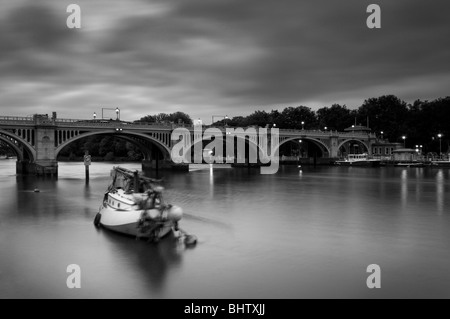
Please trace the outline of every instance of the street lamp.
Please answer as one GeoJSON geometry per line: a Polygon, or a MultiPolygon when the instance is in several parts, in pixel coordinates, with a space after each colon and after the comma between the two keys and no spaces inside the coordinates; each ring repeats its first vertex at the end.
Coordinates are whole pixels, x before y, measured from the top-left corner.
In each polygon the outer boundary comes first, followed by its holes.
{"type": "Polygon", "coordinates": [[[442,156],[442,146],[441,139],[443,135],[443,134],[440,133],[437,135],[439,139],[440,149],[439,155],[442,156]]]}
{"type": "Polygon", "coordinates": [[[326,132],[328,128],[327,127],[326,125],[324,128],[324,129],[326,132]]]}
{"type": "Polygon", "coordinates": [[[96,115],[97,116],[95,111],[93,114],[93,118],[96,119],[96,115]]]}
{"type": "Polygon", "coordinates": [[[383,131],[379,132],[381,133],[381,139],[383,139],[384,132],[383,131]]]}
{"type": "Polygon", "coordinates": [[[402,136],[402,138],[404,142],[404,148],[406,148],[406,136],[402,136]]]}
{"type": "Polygon", "coordinates": [[[304,126],[305,122],[303,120],[301,123],[302,126],[302,130],[304,130],[304,126]]]}
{"type": "MultiPolygon", "coordinates": [[[[100,118],[105,119],[104,114],[105,114],[105,110],[111,111],[115,111],[116,113],[117,119],[121,118],[120,117],[120,109],[117,107],[116,109],[112,108],[102,108],[102,117],[100,118]]],[[[110,113],[109,111],[108,113],[110,113]]],[[[111,119],[112,121],[112,118],[111,119]]]]}

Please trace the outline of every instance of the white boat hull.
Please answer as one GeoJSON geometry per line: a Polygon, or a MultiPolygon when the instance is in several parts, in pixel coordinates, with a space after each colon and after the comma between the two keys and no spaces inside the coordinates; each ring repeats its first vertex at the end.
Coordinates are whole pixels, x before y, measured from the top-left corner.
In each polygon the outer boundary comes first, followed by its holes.
{"type": "Polygon", "coordinates": [[[159,227],[151,236],[150,233],[141,232],[139,224],[143,210],[117,210],[112,208],[107,205],[102,205],[99,212],[100,216],[100,220],[99,224],[106,229],[127,235],[138,237],[147,238],[154,237],[155,239],[159,239],[169,234],[175,226],[175,222],[171,220],[168,220],[158,223],[159,227]]]}
{"type": "Polygon", "coordinates": [[[381,161],[379,160],[369,160],[351,161],[347,161],[343,160],[345,161],[335,161],[336,165],[345,166],[358,166],[373,167],[377,167],[381,165],[381,161]]]}

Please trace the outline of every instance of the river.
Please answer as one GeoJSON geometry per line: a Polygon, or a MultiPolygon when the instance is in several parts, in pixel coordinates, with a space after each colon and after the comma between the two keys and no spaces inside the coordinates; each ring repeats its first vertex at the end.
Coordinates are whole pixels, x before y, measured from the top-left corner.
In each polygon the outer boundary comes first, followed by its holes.
{"type": "MultiPolygon", "coordinates": [[[[109,172],[114,163],[93,163],[90,168],[90,183],[85,185],[83,163],[60,163],[58,179],[15,175],[15,161],[3,159],[0,163],[0,298],[279,298],[450,298],[450,202],[449,189],[450,169],[408,168],[303,167],[301,171],[295,166],[283,167],[275,175],[260,175],[258,170],[234,169],[199,170],[188,173],[162,172],[168,201],[183,207],[186,214],[179,226],[198,237],[198,244],[190,249],[168,238],[156,245],[95,228],[93,221],[109,181],[109,172]],[[366,284],[367,266],[375,263],[381,267],[381,289],[369,289],[366,284]],[[81,289],[69,289],[66,284],[68,276],[67,265],[78,264],[81,270],[81,289]]],[[[120,166],[140,170],[140,164],[131,163],[120,166]]]]}

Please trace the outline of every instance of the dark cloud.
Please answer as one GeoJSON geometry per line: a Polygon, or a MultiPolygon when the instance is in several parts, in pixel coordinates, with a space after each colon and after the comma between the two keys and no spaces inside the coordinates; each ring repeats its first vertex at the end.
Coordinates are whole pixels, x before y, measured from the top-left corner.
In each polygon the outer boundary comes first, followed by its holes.
{"type": "Polygon", "coordinates": [[[18,47],[22,48],[41,49],[54,49],[62,43],[66,41],[69,33],[66,28],[64,28],[65,19],[62,19],[60,15],[55,14],[51,8],[33,3],[28,4],[30,5],[13,10],[7,20],[7,30],[11,35],[18,47]]]}
{"type": "Polygon", "coordinates": [[[65,25],[65,17],[59,14],[50,6],[37,3],[30,3],[25,6],[20,6],[13,8],[9,14],[2,19],[0,23],[1,29],[0,39],[1,53],[1,71],[3,76],[7,75],[13,78],[35,76],[52,76],[57,74],[62,75],[67,72],[67,60],[60,58],[67,55],[68,51],[70,50],[68,46],[74,38],[65,25]]]}
{"type": "MultiPolygon", "coordinates": [[[[14,7],[0,19],[0,70],[2,83],[27,82],[30,75],[43,76],[38,83],[47,85],[53,97],[44,96],[37,88],[30,90],[30,100],[53,106],[63,103],[70,105],[91,104],[88,106],[118,102],[126,104],[132,114],[180,109],[195,117],[202,116],[209,117],[211,113],[245,114],[258,107],[270,109],[281,106],[310,103],[316,106],[334,102],[352,102],[354,107],[369,97],[391,93],[410,101],[420,98],[429,99],[447,95],[445,87],[450,85],[450,42],[450,21],[446,16],[450,8],[448,1],[436,0],[431,3],[422,2],[378,0],[382,10],[382,29],[372,31],[366,27],[366,8],[372,1],[351,0],[343,1],[320,0],[312,1],[284,0],[170,0],[160,1],[130,0],[126,6],[120,1],[78,1],[82,8],[84,29],[74,32],[65,27],[65,6],[70,3],[65,0],[56,4],[49,2],[14,7]]],[[[14,102],[10,97],[2,97],[3,101],[14,102]]]]}

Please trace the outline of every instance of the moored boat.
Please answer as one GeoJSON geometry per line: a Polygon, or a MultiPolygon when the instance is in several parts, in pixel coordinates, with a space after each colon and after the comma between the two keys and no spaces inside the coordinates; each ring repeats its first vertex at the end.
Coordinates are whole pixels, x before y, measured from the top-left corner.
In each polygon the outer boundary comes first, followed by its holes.
{"type": "Polygon", "coordinates": [[[431,164],[432,166],[443,167],[450,167],[450,160],[446,161],[442,160],[438,160],[436,161],[432,161],[431,164]]]}
{"type": "Polygon", "coordinates": [[[104,197],[98,213],[95,218],[94,223],[97,228],[101,226],[107,229],[127,235],[133,236],[137,238],[144,238],[150,241],[156,242],[167,235],[171,232],[178,236],[183,236],[185,243],[192,244],[196,242],[195,236],[191,235],[180,229],[178,223],[182,219],[183,213],[181,207],[169,204],[164,201],[163,194],[163,187],[159,186],[161,181],[149,178],[142,175],[137,172],[118,167],[114,167],[111,173],[112,180],[104,197]]]}
{"type": "Polygon", "coordinates": [[[335,163],[336,165],[345,166],[358,166],[373,167],[377,167],[381,165],[381,161],[382,160],[378,159],[369,158],[368,154],[364,153],[365,154],[349,154],[346,159],[336,161],[335,163]]]}

